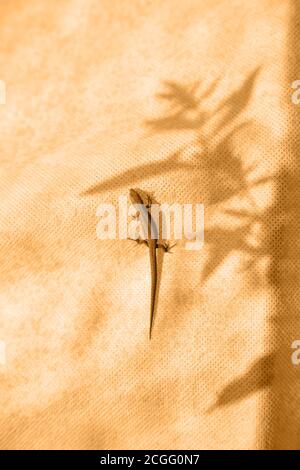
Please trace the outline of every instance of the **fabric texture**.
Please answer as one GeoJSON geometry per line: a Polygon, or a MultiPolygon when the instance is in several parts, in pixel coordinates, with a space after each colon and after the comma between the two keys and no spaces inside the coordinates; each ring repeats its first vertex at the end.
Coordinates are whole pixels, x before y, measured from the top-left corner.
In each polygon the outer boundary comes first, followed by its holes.
{"type": "Polygon", "coordinates": [[[292,342],[300,338],[299,311],[299,106],[292,103],[292,81],[300,79],[299,60],[300,1],[262,0],[164,0],[93,0],[25,1],[9,0],[0,3],[1,79],[6,83],[6,103],[0,106],[1,128],[0,286],[0,339],[5,346],[5,360],[0,365],[1,382],[0,449],[297,449],[300,445],[299,413],[300,368],[291,363],[292,342]],[[205,243],[201,251],[189,251],[179,242],[172,255],[164,254],[157,312],[152,341],[148,342],[150,277],[148,249],[127,240],[98,240],[96,210],[100,203],[117,204],[119,195],[127,195],[132,186],[153,192],[160,202],[205,204],[205,243]]]}

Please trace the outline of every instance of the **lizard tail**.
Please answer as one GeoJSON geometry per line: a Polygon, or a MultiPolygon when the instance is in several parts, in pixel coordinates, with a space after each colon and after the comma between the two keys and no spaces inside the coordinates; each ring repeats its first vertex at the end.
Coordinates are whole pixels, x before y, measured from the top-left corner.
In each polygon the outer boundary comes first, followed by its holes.
{"type": "Polygon", "coordinates": [[[150,321],[149,334],[149,339],[150,341],[152,337],[152,333],[154,325],[155,308],[156,302],[156,281],[154,287],[151,288],[153,295],[152,293],[151,304],[150,321]]]}
{"type": "Polygon", "coordinates": [[[156,305],[157,289],[157,269],[156,250],[154,253],[154,257],[152,258],[151,267],[151,298],[150,317],[149,338],[150,341],[151,339],[154,325],[155,309],[156,305]]]}

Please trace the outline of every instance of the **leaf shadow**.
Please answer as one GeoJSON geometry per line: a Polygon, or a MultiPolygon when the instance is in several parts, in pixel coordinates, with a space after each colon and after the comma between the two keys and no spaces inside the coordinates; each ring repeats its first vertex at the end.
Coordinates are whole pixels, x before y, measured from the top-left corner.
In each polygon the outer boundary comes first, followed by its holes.
{"type": "Polygon", "coordinates": [[[239,251],[249,259],[244,265],[245,270],[259,263],[260,258],[271,254],[270,247],[265,239],[256,244],[248,240],[250,232],[259,225],[264,225],[273,208],[263,210],[259,209],[252,195],[252,191],[271,181],[276,175],[253,176],[256,171],[256,162],[248,162],[234,149],[233,140],[246,136],[255,129],[255,123],[244,115],[255,89],[260,70],[259,66],[247,76],[245,80],[222,101],[213,107],[209,106],[209,101],[216,92],[220,83],[216,81],[198,93],[199,82],[186,87],[174,81],[164,81],[164,91],[156,96],[168,105],[168,111],[164,116],[144,121],[151,135],[155,133],[163,133],[171,131],[194,130],[194,137],[187,147],[179,151],[178,159],[192,163],[191,178],[201,194],[201,183],[206,184],[205,205],[219,215],[217,224],[208,217],[205,223],[205,242],[208,247],[209,253],[202,274],[202,281],[207,280],[222,264],[231,253],[239,251]],[[235,224],[224,224],[221,215],[235,220],[235,224]],[[193,153],[193,159],[186,158],[187,149],[193,153]]]}
{"type": "Polygon", "coordinates": [[[258,224],[264,223],[265,214],[259,213],[251,194],[253,189],[271,180],[275,175],[254,177],[256,163],[247,163],[235,149],[233,143],[234,139],[241,139],[255,128],[253,121],[244,115],[251,100],[260,71],[260,66],[249,73],[239,86],[232,91],[223,99],[217,100],[223,81],[215,80],[209,84],[201,84],[199,81],[186,85],[170,80],[162,81],[162,90],[155,95],[166,109],[163,115],[145,120],[146,138],[155,134],[176,131],[192,131],[193,137],[174,151],[169,152],[165,157],[158,161],[136,165],[92,186],[83,192],[83,196],[97,195],[107,190],[114,190],[124,186],[128,188],[147,179],[183,170],[201,196],[205,188],[203,199],[205,205],[222,214],[228,216],[229,214],[224,207],[228,203],[235,212],[230,215],[240,222],[231,228],[225,227],[222,221],[216,224],[206,220],[205,239],[210,253],[203,269],[202,280],[208,279],[221,265],[233,251],[240,251],[252,259],[247,266],[251,267],[261,257],[269,254],[266,242],[257,247],[247,241],[247,237],[252,227],[258,224]],[[235,199],[244,200],[248,213],[231,203],[235,199]]]}
{"type": "Polygon", "coordinates": [[[206,412],[211,413],[218,408],[228,406],[244,399],[260,390],[266,389],[268,387],[272,384],[274,375],[274,354],[268,354],[261,357],[254,362],[245,373],[231,381],[221,392],[217,394],[217,400],[206,412]]]}
{"type": "MultiPolygon", "coordinates": [[[[212,172],[216,168],[224,170],[229,164],[235,168],[236,173],[240,173],[237,168],[239,163],[229,150],[229,140],[238,130],[250,124],[245,121],[231,130],[230,125],[236,120],[246,107],[252,94],[259,71],[258,67],[250,74],[239,88],[235,90],[212,111],[206,110],[209,101],[220,84],[220,80],[214,80],[211,84],[204,88],[198,97],[199,82],[186,86],[171,80],[163,82],[164,90],[156,94],[157,98],[169,106],[171,112],[164,116],[153,119],[146,119],[144,123],[147,130],[145,138],[157,133],[179,130],[186,131],[191,130],[195,131],[195,138],[190,142],[171,152],[159,161],[140,164],[120,172],[116,175],[95,184],[81,193],[82,196],[93,196],[108,190],[113,190],[123,187],[132,186],[151,177],[155,177],[179,170],[185,170],[193,176],[194,171],[199,172],[205,158],[207,171],[211,165],[212,172]],[[187,161],[184,157],[185,152],[199,143],[206,149],[210,146],[206,142],[209,137],[205,135],[205,129],[209,124],[211,119],[221,121],[217,123],[218,131],[229,128],[225,135],[220,142],[218,148],[204,152],[197,151],[197,161],[187,161]],[[216,157],[220,148],[224,149],[228,146],[226,158],[224,162],[216,157]]],[[[231,182],[232,188],[227,188],[212,197],[208,203],[212,203],[222,198],[230,197],[237,188],[233,188],[236,183],[242,191],[240,175],[231,175],[231,182]]]]}

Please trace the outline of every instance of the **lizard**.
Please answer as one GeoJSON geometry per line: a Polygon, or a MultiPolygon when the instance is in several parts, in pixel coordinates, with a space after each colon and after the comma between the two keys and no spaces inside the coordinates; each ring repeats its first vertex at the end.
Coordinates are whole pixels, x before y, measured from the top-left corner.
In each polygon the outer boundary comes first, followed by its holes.
{"type": "Polygon", "coordinates": [[[147,229],[147,238],[143,239],[137,239],[137,243],[146,243],[149,249],[151,276],[151,294],[150,317],[149,339],[151,340],[151,336],[153,327],[155,309],[157,298],[158,282],[157,257],[156,248],[163,248],[165,252],[169,252],[173,246],[170,246],[168,242],[160,241],[159,234],[159,230],[151,214],[151,204],[157,204],[152,197],[143,190],[135,188],[136,189],[130,189],[130,198],[133,205],[139,205],[138,207],[141,211],[141,219],[143,227],[147,229]]]}

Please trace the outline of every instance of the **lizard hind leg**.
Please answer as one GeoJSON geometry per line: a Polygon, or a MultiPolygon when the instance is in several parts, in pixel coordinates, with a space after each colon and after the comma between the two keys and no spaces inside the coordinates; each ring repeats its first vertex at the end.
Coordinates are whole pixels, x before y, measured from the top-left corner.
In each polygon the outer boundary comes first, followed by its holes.
{"type": "Polygon", "coordinates": [[[148,240],[140,238],[134,239],[135,238],[130,238],[130,237],[127,239],[135,242],[139,244],[147,244],[145,245],[149,246],[148,240]]]}
{"type": "Polygon", "coordinates": [[[170,250],[177,244],[175,243],[171,245],[170,244],[169,242],[164,242],[162,243],[158,243],[158,245],[157,246],[164,249],[164,251],[170,253],[174,253],[170,250]]]}

